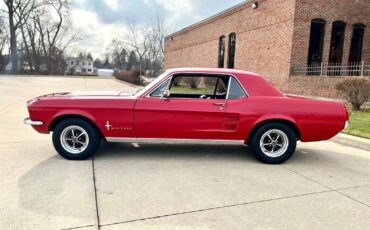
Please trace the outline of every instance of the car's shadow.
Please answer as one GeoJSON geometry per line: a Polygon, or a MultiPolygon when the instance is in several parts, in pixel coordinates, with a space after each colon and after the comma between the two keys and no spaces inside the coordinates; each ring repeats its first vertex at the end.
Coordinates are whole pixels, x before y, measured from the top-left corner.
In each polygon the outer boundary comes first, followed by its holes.
{"type": "MultiPolygon", "coordinates": [[[[207,167],[212,167],[213,162],[230,165],[238,165],[241,167],[248,167],[252,170],[267,170],[271,167],[278,167],[306,165],[316,165],[318,162],[321,166],[330,165],[336,165],[340,164],[339,160],[362,160],[360,157],[346,156],[341,155],[339,159],[334,151],[329,150],[320,152],[312,149],[298,148],[296,152],[290,160],[284,164],[275,166],[265,165],[257,161],[247,146],[219,145],[168,144],[141,144],[137,148],[133,144],[113,143],[103,143],[100,149],[94,158],[99,167],[109,167],[116,162],[122,163],[129,162],[137,162],[137,164],[145,164],[149,161],[158,161],[166,163],[168,161],[188,162],[192,161],[196,162],[206,160],[207,167]]],[[[91,208],[89,202],[83,202],[83,206],[79,209],[75,209],[72,204],[74,200],[84,199],[85,193],[91,191],[91,160],[83,161],[68,161],[59,156],[54,151],[50,150],[51,157],[39,163],[25,172],[18,180],[19,196],[19,205],[23,208],[31,212],[39,213],[57,216],[65,216],[79,218],[88,221],[90,216],[80,212],[81,209],[85,210],[91,208]],[[63,209],[57,207],[64,207],[63,209]]],[[[196,164],[191,164],[195,167],[200,167],[196,164]]],[[[112,168],[113,174],[117,168],[112,168]]]]}
{"type": "MultiPolygon", "coordinates": [[[[41,162],[30,169],[26,172],[18,179],[19,197],[19,206],[33,213],[39,213],[56,216],[66,216],[80,219],[84,221],[89,221],[89,214],[81,213],[81,210],[90,210],[90,202],[81,202],[81,207],[77,210],[72,204],[80,199],[84,199],[86,192],[90,192],[92,188],[91,173],[91,159],[84,161],[70,161],[64,159],[55,152],[51,150],[51,157],[41,162]]],[[[200,161],[204,159],[211,161],[234,162],[244,162],[251,164],[259,164],[250,152],[247,146],[207,145],[167,144],[141,144],[138,148],[131,144],[113,143],[103,143],[100,149],[94,156],[95,163],[105,162],[110,165],[114,162],[120,162],[125,163],[134,161],[138,164],[146,164],[147,160],[165,162],[166,160],[171,161],[200,161]]],[[[99,167],[105,167],[100,164],[99,167]]]]}
{"type": "Polygon", "coordinates": [[[48,216],[66,216],[80,219],[81,222],[90,224],[93,215],[91,210],[93,207],[89,200],[84,197],[91,191],[92,182],[88,180],[91,173],[91,160],[83,161],[69,161],[62,158],[62,157],[51,151],[52,156],[36,165],[23,174],[18,180],[19,196],[18,202],[19,206],[28,211],[31,217],[37,213],[48,216]],[[78,203],[78,208],[75,207],[74,203],[78,203]],[[83,212],[80,210],[86,210],[83,212]]]}
{"type": "Polygon", "coordinates": [[[160,159],[171,158],[171,159],[178,158],[213,158],[234,159],[238,159],[250,161],[256,161],[248,146],[238,145],[217,145],[195,144],[158,144],[142,143],[138,144],[124,143],[108,143],[104,142],[99,150],[94,157],[95,159],[114,158],[156,158],[160,159]]]}

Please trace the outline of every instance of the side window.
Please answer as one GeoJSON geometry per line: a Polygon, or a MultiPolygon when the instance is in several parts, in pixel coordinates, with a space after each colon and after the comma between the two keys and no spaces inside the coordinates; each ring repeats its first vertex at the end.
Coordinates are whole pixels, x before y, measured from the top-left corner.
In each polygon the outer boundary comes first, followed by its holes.
{"type": "Polygon", "coordinates": [[[221,99],[225,99],[226,97],[228,85],[229,77],[220,77],[217,85],[216,92],[216,98],[221,99]]]}
{"type": "Polygon", "coordinates": [[[239,99],[245,97],[246,97],[246,93],[244,91],[241,87],[239,83],[232,77],[230,79],[230,84],[229,88],[228,97],[227,99],[239,99]]]}
{"type": "Polygon", "coordinates": [[[166,90],[169,83],[170,79],[167,80],[159,86],[150,94],[150,97],[161,97],[165,90],[166,90]]]}
{"type": "Polygon", "coordinates": [[[170,88],[171,98],[172,96],[173,95],[179,97],[182,95],[185,97],[189,97],[186,95],[195,95],[193,96],[200,95],[198,96],[205,95],[213,95],[214,93],[217,82],[218,77],[213,77],[191,76],[176,76],[174,79],[170,88]]]}

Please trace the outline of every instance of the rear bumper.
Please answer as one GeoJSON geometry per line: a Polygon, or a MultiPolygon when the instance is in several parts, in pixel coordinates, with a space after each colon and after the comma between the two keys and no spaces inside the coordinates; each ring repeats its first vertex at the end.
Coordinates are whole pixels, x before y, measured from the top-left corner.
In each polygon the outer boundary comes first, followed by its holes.
{"type": "Polygon", "coordinates": [[[25,117],[24,122],[25,124],[33,126],[42,126],[44,123],[41,121],[32,121],[30,117],[26,118],[25,117]]]}
{"type": "Polygon", "coordinates": [[[347,129],[348,128],[350,124],[348,120],[345,122],[344,129],[347,129]]]}

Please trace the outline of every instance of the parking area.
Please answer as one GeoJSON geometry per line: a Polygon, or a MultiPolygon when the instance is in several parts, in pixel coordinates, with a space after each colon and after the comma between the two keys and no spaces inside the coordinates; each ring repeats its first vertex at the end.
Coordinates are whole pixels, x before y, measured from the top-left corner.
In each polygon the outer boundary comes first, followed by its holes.
{"type": "Polygon", "coordinates": [[[242,146],[173,144],[169,145],[149,144],[104,144],[94,158],[86,161],[67,161],[58,156],[52,145],[51,136],[38,134],[30,127],[23,124],[23,119],[27,116],[26,101],[36,96],[54,92],[90,90],[121,90],[132,92],[136,88],[112,79],[94,79],[55,77],[30,77],[0,76],[0,229],[102,229],[106,230],[121,229],[323,229],[370,229],[370,151],[358,148],[346,146],[333,141],[314,143],[299,143],[296,153],[291,160],[281,165],[264,165],[255,160],[247,147],[242,146]]]}

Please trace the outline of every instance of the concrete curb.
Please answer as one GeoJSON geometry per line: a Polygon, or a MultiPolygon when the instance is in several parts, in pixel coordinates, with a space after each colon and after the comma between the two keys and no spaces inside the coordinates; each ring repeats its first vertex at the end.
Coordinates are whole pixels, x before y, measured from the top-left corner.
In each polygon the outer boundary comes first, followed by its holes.
{"type": "Polygon", "coordinates": [[[358,137],[340,133],[335,137],[330,140],[336,143],[346,146],[348,146],[364,150],[369,151],[370,151],[370,140],[368,139],[358,137]]]}

